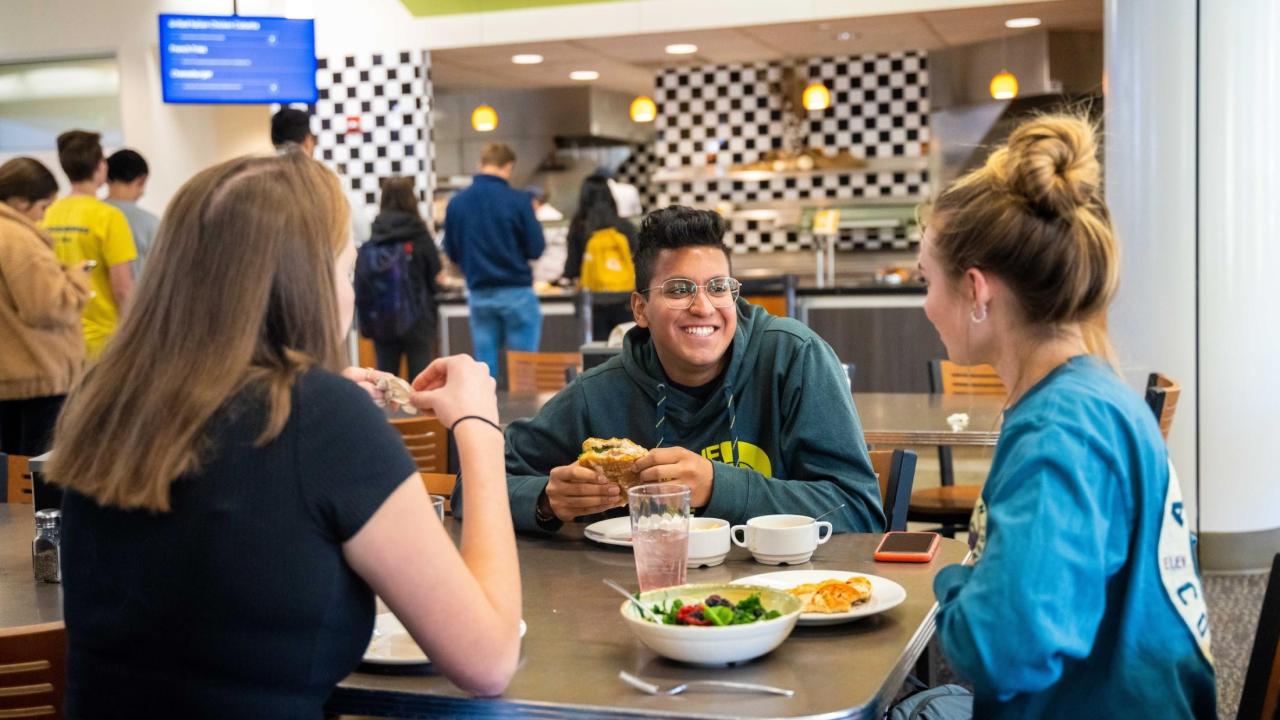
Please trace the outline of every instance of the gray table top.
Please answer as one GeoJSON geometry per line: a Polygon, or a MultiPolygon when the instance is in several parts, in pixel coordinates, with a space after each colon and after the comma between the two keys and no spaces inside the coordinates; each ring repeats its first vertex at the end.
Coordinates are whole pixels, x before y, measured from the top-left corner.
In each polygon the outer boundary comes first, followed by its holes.
{"type": "Polygon", "coordinates": [[[0,504],[0,629],[62,621],[62,585],[35,583],[31,554],[31,545],[34,534],[34,511],[32,505],[14,504],[0,504]]]}
{"type": "Polygon", "coordinates": [[[397,676],[357,672],[339,684],[327,709],[332,712],[389,716],[428,713],[495,716],[666,717],[733,718],[756,717],[878,718],[932,634],[935,603],[931,580],[942,567],[962,561],[968,552],[965,543],[944,539],[934,560],[926,565],[877,563],[871,558],[880,535],[838,535],[817,550],[811,563],[788,568],[758,565],[744,549],[735,547],[721,567],[689,570],[688,582],[720,582],[779,569],[815,569],[876,574],[898,582],[907,590],[907,601],[888,612],[843,625],[797,628],[784,644],[767,656],[733,668],[711,669],[682,665],[655,655],[630,634],[618,612],[620,599],[600,581],[607,577],[633,588],[637,579],[630,549],[598,545],[582,538],[580,529],[571,527],[552,538],[519,537],[519,547],[527,634],[517,675],[501,699],[473,700],[439,675],[397,676]],[[796,691],[794,698],[691,692],[675,698],[647,696],[623,684],[617,676],[620,669],[657,680],[724,679],[788,687],[796,691]]]}

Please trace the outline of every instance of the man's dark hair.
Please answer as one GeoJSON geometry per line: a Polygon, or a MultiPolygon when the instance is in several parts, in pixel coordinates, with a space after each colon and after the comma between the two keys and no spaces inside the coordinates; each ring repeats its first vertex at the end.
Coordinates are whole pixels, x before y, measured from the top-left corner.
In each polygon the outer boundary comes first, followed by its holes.
{"type": "Polygon", "coordinates": [[[133,150],[123,149],[114,153],[107,158],[109,182],[131,183],[140,177],[149,176],[149,167],[143,156],[133,150]]]}
{"type": "Polygon", "coordinates": [[[271,140],[274,146],[279,147],[289,143],[302,144],[308,136],[313,136],[310,124],[310,117],[308,113],[294,108],[283,108],[273,115],[271,122],[271,140]]]}
{"type": "Polygon", "coordinates": [[[60,134],[57,139],[57,147],[59,162],[69,181],[74,183],[92,180],[100,162],[104,157],[100,134],[81,130],[72,130],[60,134]]]}
{"type": "Polygon", "coordinates": [[[652,212],[643,219],[638,235],[637,248],[634,260],[636,287],[639,292],[650,287],[655,264],[661,251],[700,246],[718,248],[724,253],[727,261],[731,263],[730,250],[723,240],[726,229],[725,220],[716,212],[675,205],[652,212]]]}

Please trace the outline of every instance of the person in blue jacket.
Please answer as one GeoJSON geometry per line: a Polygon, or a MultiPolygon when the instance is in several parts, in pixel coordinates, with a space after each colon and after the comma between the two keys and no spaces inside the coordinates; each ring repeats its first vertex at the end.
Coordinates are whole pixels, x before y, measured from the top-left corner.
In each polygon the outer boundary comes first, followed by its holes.
{"type": "Polygon", "coordinates": [[[1215,689],[1208,621],[1177,479],[1153,414],[1115,372],[1102,322],[1118,281],[1118,253],[1102,191],[1095,136],[1088,122],[1069,116],[1043,116],[1023,123],[983,166],[955,183],[935,203],[923,240],[919,263],[929,287],[925,308],[954,362],[994,364],[1010,395],[992,467],[970,525],[974,564],[943,568],[933,583],[939,606],[937,633],[948,661],[973,687],[975,718],[1215,718],[1215,689]]]}
{"type": "Polygon", "coordinates": [[[517,530],[556,531],[562,523],[608,511],[625,514],[626,497],[613,483],[575,461],[588,437],[626,437],[652,451],[635,464],[643,482],[663,479],[688,485],[696,513],[740,523],[761,514],[790,513],[815,516],[835,508],[829,518],[836,531],[883,531],[884,519],[878,489],[845,372],[830,345],[795,319],[775,317],[739,298],[739,283],[732,278],[723,218],[713,212],[675,206],[651,213],[642,223],[635,260],[636,288],[630,301],[637,326],[627,333],[621,354],[582,375],[545,405],[535,418],[513,422],[506,432],[509,499],[517,530]]]}

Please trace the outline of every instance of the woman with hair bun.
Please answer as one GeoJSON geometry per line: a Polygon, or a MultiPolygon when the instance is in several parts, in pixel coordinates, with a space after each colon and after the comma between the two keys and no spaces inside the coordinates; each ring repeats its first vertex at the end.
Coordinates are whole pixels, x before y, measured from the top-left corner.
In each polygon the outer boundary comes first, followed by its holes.
{"type": "Polygon", "coordinates": [[[1123,717],[1198,718],[1215,716],[1215,688],[1205,604],[1193,563],[1178,482],[1152,412],[1114,371],[1103,321],[1118,282],[1118,250],[1104,201],[1094,131],[1087,122],[1071,116],[1044,116],[1024,122],[984,165],[947,189],[936,202],[921,245],[920,266],[928,285],[925,309],[955,363],[994,365],[1010,393],[991,470],[970,525],[975,565],[946,567],[935,579],[938,637],[951,666],[975,687],[974,716],[986,718],[1123,717]]]}

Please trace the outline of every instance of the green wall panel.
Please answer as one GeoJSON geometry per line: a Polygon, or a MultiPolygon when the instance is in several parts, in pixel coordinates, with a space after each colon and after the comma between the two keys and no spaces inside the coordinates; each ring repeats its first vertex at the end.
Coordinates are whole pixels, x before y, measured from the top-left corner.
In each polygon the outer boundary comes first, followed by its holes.
{"type": "Polygon", "coordinates": [[[414,15],[419,17],[479,13],[523,9],[608,2],[618,2],[622,0],[401,0],[402,4],[414,15]]]}

